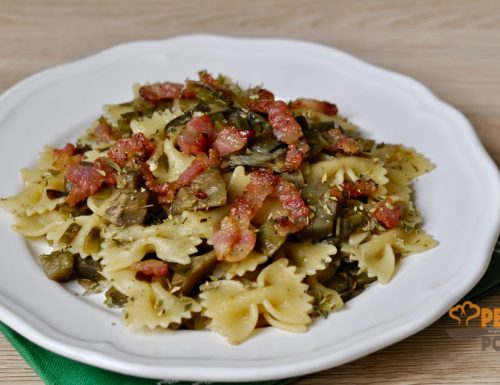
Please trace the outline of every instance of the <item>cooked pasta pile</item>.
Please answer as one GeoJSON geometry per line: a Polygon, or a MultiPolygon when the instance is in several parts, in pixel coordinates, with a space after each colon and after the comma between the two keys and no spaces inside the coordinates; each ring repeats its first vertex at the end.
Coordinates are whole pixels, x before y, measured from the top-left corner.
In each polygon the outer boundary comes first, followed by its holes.
{"type": "Polygon", "coordinates": [[[39,260],[49,278],[62,282],[77,278],[88,294],[105,290],[106,306],[122,308],[123,323],[138,327],[180,329],[210,329],[226,337],[232,343],[242,343],[257,328],[269,325],[293,332],[304,332],[315,316],[328,316],[374,281],[389,282],[399,257],[433,248],[437,243],[419,227],[421,220],[411,198],[411,182],[434,167],[424,156],[402,145],[383,144],[358,136],[355,126],[339,114],[336,106],[328,102],[302,98],[286,103],[276,99],[270,91],[260,87],[243,89],[222,75],[216,78],[202,71],[198,80],[182,84],[166,82],[136,87],[132,102],[105,106],[105,112],[77,142],[60,148],[45,147],[35,168],[21,170],[24,188],[19,194],[2,200],[3,207],[15,214],[14,230],[26,237],[45,237],[54,250],[39,260]]]}

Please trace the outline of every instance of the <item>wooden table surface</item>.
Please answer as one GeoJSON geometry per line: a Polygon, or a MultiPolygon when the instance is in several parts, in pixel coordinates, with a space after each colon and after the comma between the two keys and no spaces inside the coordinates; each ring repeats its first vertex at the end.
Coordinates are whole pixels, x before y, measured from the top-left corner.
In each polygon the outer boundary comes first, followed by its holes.
{"type": "MultiPolygon", "coordinates": [[[[430,87],[439,97],[458,108],[470,119],[487,150],[498,166],[500,159],[500,1],[392,1],[388,0],[358,1],[185,1],[110,1],[0,0],[0,92],[24,78],[43,69],[80,58],[120,43],[132,40],[164,38],[180,34],[201,32],[252,37],[284,37],[308,40],[334,46],[375,64],[410,75],[430,87]]],[[[297,384],[500,384],[500,351],[481,351],[481,339],[453,340],[445,332],[453,323],[444,315],[438,322],[408,339],[349,364],[305,377],[297,384]]],[[[39,378],[1,335],[0,338],[0,385],[43,384],[39,378]]],[[[500,306],[500,290],[479,301],[484,306],[500,306]]]]}

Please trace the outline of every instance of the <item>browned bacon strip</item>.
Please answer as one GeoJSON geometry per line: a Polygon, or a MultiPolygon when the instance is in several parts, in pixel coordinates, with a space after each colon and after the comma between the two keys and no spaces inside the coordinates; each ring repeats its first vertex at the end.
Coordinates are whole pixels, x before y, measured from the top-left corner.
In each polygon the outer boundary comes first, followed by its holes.
{"type": "Polygon", "coordinates": [[[79,202],[96,193],[104,182],[105,176],[101,174],[97,168],[92,164],[86,164],[82,165],[73,165],[68,168],[65,173],[66,180],[70,183],[69,193],[66,200],[68,204],[72,207],[76,205],[79,202]]]}
{"type": "Polygon", "coordinates": [[[113,132],[112,127],[102,118],[100,118],[98,124],[94,129],[92,133],[93,136],[98,143],[107,143],[115,139],[116,139],[113,132]]]}
{"type": "Polygon", "coordinates": [[[147,276],[166,276],[168,273],[168,266],[166,262],[158,260],[150,259],[151,260],[146,260],[133,263],[131,266],[132,269],[137,271],[147,276]]]}
{"type": "Polygon", "coordinates": [[[65,172],[65,177],[70,187],[66,201],[72,208],[79,202],[84,200],[90,196],[95,194],[104,183],[112,185],[116,185],[116,172],[110,164],[111,160],[105,157],[100,157],[93,163],[87,163],[73,164],[68,167],[65,172]]]}
{"type": "Polygon", "coordinates": [[[191,184],[191,181],[198,175],[208,168],[214,166],[218,166],[220,162],[219,155],[216,150],[210,148],[208,158],[205,154],[199,155],[193,161],[189,167],[182,173],[177,180],[179,187],[185,187],[191,184]]]}
{"type": "Polygon", "coordinates": [[[359,153],[360,149],[359,145],[354,139],[349,137],[342,133],[340,129],[335,128],[323,133],[323,135],[330,145],[327,149],[333,151],[340,151],[348,155],[355,155],[359,153]]]}
{"type": "Polygon", "coordinates": [[[251,221],[262,206],[267,196],[273,196],[278,198],[282,206],[288,213],[288,217],[279,218],[276,222],[279,231],[284,235],[298,231],[308,225],[310,210],[305,204],[300,194],[291,183],[267,170],[258,170],[250,173],[250,182],[241,195],[236,198],[231,207],[230,214],[221,221],[220,230],[214,234],[213,241],[214,249],[218,259],[233,262],[242,260],[251,252],[255,245],[256,239],[255,233],[250,229],[251,221]]]}
{"type": "Polygon", "coordinates": [[[52,165],[55,170],[61,172],[65,172],[69,166],[78,164],[82,160],[82,155],[78,153],[77,149],[72,143],[68,143],[61,149],[54,149],[53,152],[55,158],[52,165]]]}
{"type": "Polygon", "coordinates": [[[358,180],[355,182],[344,182],[343,184],[344,194],[349,198],[356,198],[369,196],[377,191],[377,186],[376,182],[371,179],[365,180],[358,180]]]}
{"type": "Polygon", "coordinates": [[[247,104],[248,108],[256,112],[267,113],[267,110],[271,104],[275,101],[273,93],[263,88],[253,89],[253,94],[249,98],[247,104]]]}
{"type": "Polygon", "coordinates": [[[196,157],[188,168],[181,173],[177,180],[170,182],[158,183],[151,171],[148,164],[144,162],[140,165],[140,172],[144,179],[148,189],[159,194],[159,203],[164,204],[171,204],[174,200],[178,189],[189,186],[194,178],[208,168],[219,164],[219,157],[216,150],[210,149],[208,157],[206,154],[200,154],[196,157]]]}
{"type": "Polygon", "coordinates": [[[267,113],[269,121],[273,129],[273,135],[279,140],[289,145],[289,150],[287,154],[284,169],[286,171],[294,170],[298,168],[309,150],[309,147],[305,141],[299,142],[303,134],[300,126],[295,119],[284,101],[275,101],[272,93],[264,89],[258,89],[254,94],[250,96],[247,105],[251,110],[262,113],[267,113]]]}
{"type": "Polygon", "coordinates": [[[305,203],[302,198],[299,191],[289,182],[283,178],[279,177],[272,195],[279,199],[282,207],[287,211],[288,215],[287,217],[281,218],[277,221],[277,225],[278,229],[283,235],[299,231],[308,225],[309,222],[310,210],[305,203]]]}
{"type": "Polygon", "coordinates": [[[330,116],[334,116],[338,114],[338,109],[336,105],[325,101],[316,100],[316,99],[299,98],[293,101],[290,105],[290,109],[311,110],[316,111],[330,116]]]}
{"type": "Polygon", "coordinates": [[[377,184],[371,178],[366,180],[358,180],[355,182],[345,182],[340,186],[333,186],[330,191],[332,195],[337,199],[337,201],[341,202],[345,199],[354,199],[369,196],[377,191],[377,184]]]}
{"type": "Polygon", "coordinates": [[[276,101],[268,106],[267,109],[268,119],[273,128],[273,134],[277,139],[290,145],[296,143],[302,135],[301,128],[289,110],[287,105],[282,101],[276,101]]]}
{"type": "Polygon", "coordinates": [[[295,144],[289,145],[289,150],[287,151],[285,163],[283,167],[284,171],[292,171],[298,169],[309,150],[309,146],[305,140],[300,140],[295,144]]]}
{"type": "Polygon", "coordinates": [[[213,89],[217,91],[224,91],[223,87],[218,80],[214,78],[211,74],[208,73],[204,71],[200,73],[200,81],[205,84],[209,86],[213,89]]]}
{"type": "Polygon", "coordinates": [[[172,99],[181,98],[182,94],[183,84],[168,82],[163,83],[157,83],[150,85],[144,86],[139,89],[139,93],[142,98],[149,101],[154,102],[164,99],[172,99]]]}
{"type": "Polygon", "coordinates": [[[399,206],[392,201],[393,200],[389,198],[384,201],[380,202],[373,214],[373,217],[385,227],[385,228],[390,229],[396,227],[399,223],[401,215],[401,210],[399,206]]]}
{"type": "Polygon", "coordinates": [[[124,138],[112,145],[108,151],[109,158],[105,157],[101,157],[92,163],[78,163],[67,156],[75,151],[69,146],[65,146],[64,158],[58,158],[58,167],[63,169],[66,179],[69,183],[69,190],[66,202],[73,207],[79,202],[84,200],[90,196],[95,194],[104,183],[111,184],[116,184],[116,172],[111,165],[112,161],[121,167],[125,166],[126,162],[136,155],[141,160],[147,160],[154,151],[155,146],[153,142],[147,139],[142,133],[138,133],[129,138],[124,138]]]}
{"type": "Polygon", "coordinates": [[[215,138],[215,128],[211,118],[207,115],[200,116],[194,117],[187,123],[187,125],[183,132],[179,136],[177,142],[182,152],[188,154],[197,154],[204,153],[213,142],[215,138]]]}
{"type": "Polygon", "coordinates": [[[284,167],[286,171],[296,170],[301,164],[310,149],[306,141],[302,141],[299,139],[303,136],[301,128],[289,110],[287,105],[283,101],[278,101],[271,104],[267,109],[268,115],[268,119],[272,126],[274,136],[279,140],[288,144],[289,146],[284,167]]]}
{"type": "Polygon", "coordinates": [[[230,214],[222,219],[220,226],[220,230],[214,234],[213,243],[217,259],[232,262],[243,260],[252,250],[256,241],[256,235],[250,228],[250,223],[257,211],[261,208],[266,197],[273,192],[276,180],[276,176],[270,170],[258,170],[250,173],[250,182],[246,187],[243,193],[235,199],[231,207],[230,214]]]}
{"type": "Polygon", "coordinates": [[[218,133],[217,137],[214,143],[213,142],[213,147],[219,152],[220,156],[224,156],[230,154],[239,150],[243,148],[247,143],[247,141],[255,135],[254,131],[250,130],[239,130],[235,127],[231,126],[228,126],[218,133]]]}
{"type": "Polygon", "coordinates": [[[136,133],[130,137],[120,139],[109,148],[108,153],[109,158],[111,159],[121,167],[124,167],[128,160],[136,156],[143,160],[147,160],[153,153],[155,149],[155,145],[154,142],[146,138],[143,133],[136,133]]]}

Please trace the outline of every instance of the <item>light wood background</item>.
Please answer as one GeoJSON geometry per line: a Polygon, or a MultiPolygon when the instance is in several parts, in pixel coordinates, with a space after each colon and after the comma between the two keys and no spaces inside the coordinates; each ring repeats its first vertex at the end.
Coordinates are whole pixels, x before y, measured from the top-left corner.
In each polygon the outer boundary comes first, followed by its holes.
{"type": "MultiPolygon", "coordinates": [[[[383,0],[361,1],[186,1],[112,1],[0,0],[0,92],[25,77],[46,68],[83,57],[122,42],[133,40],[163,38],[180,34],[202,32],[251,37],[282,37],[304,39],[336,47],[378,65],[410,75],[427,85],[440,97],[458,108],[469,118],[486,148],[496,163],[500,165],[500,1],[397,1],[383,0]]],[[[383,350],[346,365],[302,378],[297,384],[500,384],[500,352],[482,351],[480,338],[460,341],[449,338],[445,330],[454,324],[445,316],[434,324],[416,335],[383,350]]],[[[0,384],[16,385],[39,384],[43,383],[4,338],[0,335],[0,384]]],[[[479,301],[484,306],[500,306],[500,290],[479,301]]]]}

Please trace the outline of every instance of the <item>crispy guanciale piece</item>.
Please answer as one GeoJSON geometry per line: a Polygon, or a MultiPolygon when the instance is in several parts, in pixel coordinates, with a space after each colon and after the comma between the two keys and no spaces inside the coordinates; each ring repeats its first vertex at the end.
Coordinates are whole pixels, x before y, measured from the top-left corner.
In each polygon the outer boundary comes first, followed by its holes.
{"type": "Polygon", "coordinates": [[[267,114],[267,110],[271,104],[275,102],[273,93],[265,89],[261,88],[256,88],[258,89],[254,89],[252,94],[249,98],[247,104],[248,108],[249,108],[253,111],[267,114]]]}
{"type": "Polygon", "coordinates": [[[82,164],[70,165],[65,172],[65,177],[69,186],[69,192],[67,196],[66,201],[72,208],[79,202],[84,200],[98,191],[107,178],[107,173],[99,168],[101,164],[89,163],[82,164]]]}
{"type": "Polygon", "coordinates": [[[151,260],[146,260],[133,263],[131,266],[132,269],[137,271],[147,276],[166,276],[168,273],[168,266],[166,262],[158,260],[150,259],[151,260]]]}
{"type": "Polygon", "coordinates": [[[239,130],[233,126],[228,126],[218,133],[217,137],[212,147],[216,149],[219,153],[221,157],[235,152],[245,147],[249,139],[255,135],[254,131],[250,130],[239,130]]]}
{"type": "Polygon", "coordinates": [[[291,113],[286,103],[282,101],[275,101],[267,107],[268,119],[273,129],[273,135],[279,140],[290,145],[295,144],[302,136],[302,131],[300,126],[291,113]]]}
{"type": "Polygon", "coordinates": [[[147,160],[153,153],[155,149],[155,145],[153,141],[147,139],[143,133],[139,132],[128,138],[123,138],[119,140],[110,147],[108,151],[108,157],[121,167],[124,167],[128,160],[137,157],[143,160],[147,160]]]}
{"type": "Polygon", "coordinates": [[[74,145],[68,142],[62,149],[53,149],[54,158],[55,158],[52,165],[55,170],[61,172],[65,172],[69,166],[78,164],[82,160],[82,156],[74,145]]]}
{"type": "Polygon", "coordinates": [[[332,186],[331,191],[332,196],[336,197],[339,202],[343,201],[345,199],[355,199],[369,196],[377,191],[377,184],[371,179],[365,180],[358,180],[355,182],[345,182],[340,186],[332,186]]]}
{"type": "Polygon", "coordinates": [[[309,151],[310,148],[306,141],[301,139],[295,144],[289,145],[289,148],[287,152],[284,167],[283,166],[284,171],[291,171],[295,170],[299,168],[302,162],[309,151]]]}
{"type": "Polygon", "coordinates": [[[104,181],[104,176],[90,164],[86,164],[82,165],[73,165],[69,167],[65,173],[66,180],[70,183],[69,193],[66,200],[68,204],[72,207],[89,196],[95,194],[102,185],[104,181]]]}
{"type": "Polygon", "coordinates": [[[401,210],[399,206],[392,201],[393,200],[389,198],[384,201],[380,202],[379,204],[373,213],[373,217],[385,227],[385,228],[390,229],[396,227],[399,223],[400,218],[401,214],[401,210]]]}
{"type": "Polygon", "coordinates": [[[112,163],[116,163],[120,167],[124,167],[128,160],[134,157],[144,161],[148,159],[154,151],[155,147],[154,142],[150,141],[141,133],[136,133],[132,137],[121,139],[112,145],[108,151],[108,157],[101,157],[92,163],[77,163],[73,162],[63,170],[69,187],[68,195],[66,201],[72,208],[79,202],[84,200],[98,191],[104,183],[112,185],[116,184],[116,170],[112,167],[112,163]]]}
{"type": "Polygon", "coordinates": [[[84,200],[97,192],[104,183],[112,185],[116,185],[116,171],[110,164],[111,160],[108,158],[100,157],[93,163],[88,163],[74,164],[68,167],[64,173],[69,189],[66,201],[72,208],[79,202],[84,200]]]}
{"type": "Polygon", "coordinates": [[[220,226],[220,230],[214,234],[213,243],[217,259],[232,262],[243,260],[254,248],[256,240],[256,235],[250,227],[250,223],[259,209],[261,208],[265,199],[273,192],[276,181],[276,176],[269,170],[258,170],[250,173],[250,182],[246,187],[243,193],[234,200],[230,210],[230,214],[222,219],[220,226]]]}
{"type": "Polygon", "coordinates": [[[198,154],[189,167],[181,173],[177,180],[169,182],[158,183],[151,171],[148,164],[144,162],[140,165],[140,171],[145,181],[147,188],[159,195],[158,199],[160,204],[170,204],[174,201],[178,189],[189,186],[194,178],[211,166],[218,166],[220,161],[219,156],[216,150],[210,148],[208,157],[205,153],[198,154]]]}
{"type": "Polygon", "coordinates": [[[105,121],[102,117],[99,121],[98,125],[93,129],[92,135],[98,143],[108,143],[111,141],[116,139],[111,126],[105,121]]]}
{"type": "Polygon", "coordinates": [[[299,98],[290,103],[290,109],[311,110],[318,112],[331,116],[337,115],[338,109],[336,105],[325,101],[316,100],[316,99],[299,98]]]}
{"type": "Polygon", "coordinates": [[[217,91],[224,91],[224,89],[220,82],[216,79],[210,74],[204,71],[203,71],[201,72],[200,73],[200,81],[205,84],[217,91]]]}
{"type": "Polygon", "coordinates": [[[200,154],[205,152],[212,144],[215,138],[215,128],[211,118],[207,115],[202,115],[190,119],[185,129],[179,136],[177,142],[182,152],[188,154],[200,154]]]}
{"type": "Polygon", "coordinates": [[[335,129],[331,129],[323,133],[323,135],[330,144],[327,149],[331,151],[340,151],[348,155],[355,155],[359,153],[360,149],[359,145],[354,139],[349,137],[342,133],[340,129],[336,128],[335,129]]]}
{"type": "Polygon", "coordinates": [[[268,196],[272,196],[278,198],[282,206],[288,213],[287,217],[280,218],[275,222],[279,232],[284,235],[298,231],[308,225],[310,212],[299,193],[292,184],[281,177],[273,174],[270,170],[261,169],[250,173],[250,182],[246,187],[243,193],[235,199],[231,207],[230,214],[221,221],[220,230],[214,234],[213,241],[214,249],[218,259],[233,262],[242,260],[251,252],[255,245],[256,237],[254,231],[250,228],[252,220],[268,196]]]}
{"type": "Polygon", "coordinates": [[[301,196],[299,191],[295,188],[293,184],[281,177],[278,177],[272,196],[278,198],[282,206],[287,212],[289,216],[279,218],[277,222],[277,228],[281,235],[298,232],[309,224],[309,217],[311,213],[301,196]]]}
{"type": "Polygon", "coordinates": [[[273,129],[273,134],[275,138],[289,145],[289,149],[287,155],[284,167],[284,171],[290,171],[295,170],[299,167],[309,150],[307,142],[299,140],[303,134],[300,126],[291,113],[286,103],[282,101],[275,101],[272,93],[264,89],[258,89],[249,98],[247,105],[251,110],[258,112],[267,114],[269,122],[273,129]]]}
{"type": "Polygon", "coordinates": [[[184,87],[184,85],[180,83],[164,82],[166,83],[156,83],[152,85],[143,86],[139,89],[139,93],[142,98],[151,102],[156,102],[160,100],[169,99],[175,99],[180,98],[191,99],[195,97],[194,92],[188,87],[184,87]]]}

